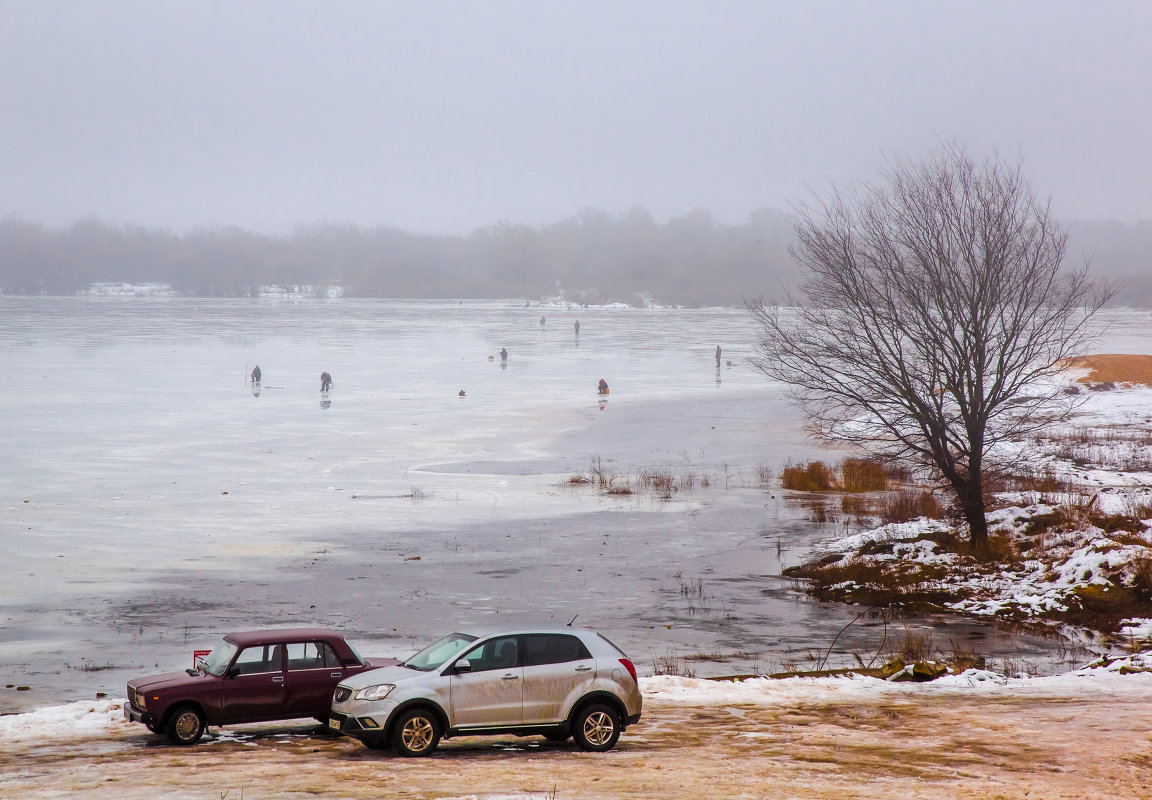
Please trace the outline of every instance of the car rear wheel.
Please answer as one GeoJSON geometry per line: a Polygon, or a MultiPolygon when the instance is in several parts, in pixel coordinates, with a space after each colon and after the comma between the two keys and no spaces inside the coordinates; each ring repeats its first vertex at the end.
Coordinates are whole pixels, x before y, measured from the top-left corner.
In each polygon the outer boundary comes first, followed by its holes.
{"type": "Polygon", "coordinates": [[[580,748],[586,751],[597,752],[606,752],[614,747],[620,736],[621,724],[617,713],[607,705],[594,704],[586,707],[579,712],[573,721],[573,736],[580,748]]]}
{"type": "Polygon", "coordinates": [[[418,708],[409,711],[401,715],[394,725],[392,739],[393,746],[399,754],[410,757],[430,755],[437,746],[441,735],[438,721],[433,713],[425,709],[418,708]]]}
{"type": "Polygon", "coordinates": [[[165,729],[168,737],[174,744],[185,746],[194,744],[201,738],[205,729],[205,721],[202,713],[192,706],[186,705],[178,708],[169,716],[165,729]]]}

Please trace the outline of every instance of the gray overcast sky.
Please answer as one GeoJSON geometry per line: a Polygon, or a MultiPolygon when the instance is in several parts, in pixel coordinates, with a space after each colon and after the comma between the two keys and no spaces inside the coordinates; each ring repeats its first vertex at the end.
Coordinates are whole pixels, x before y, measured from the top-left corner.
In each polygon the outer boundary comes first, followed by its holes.
{"type": "Polygon", "coordinates": [[[1008,158],[1024,157],[1026,172],[1063,218],[1152,219],[1152,3],[1145,0],[966,2],[643,1],[311,2],[160,2],[0,0],[0,215],[12,213],[57,227],[84,215],[184,231],[200,225],[235,225],[267,232],[289,232],[296,223],[345,222],[393,225],[414,231],[464,233],[500,220],[538,224],[556,221],[590,205],[616,213],[640,204],[662,220],[702,207],[724,223],[740,223],[757,207],[783,208],[812,189],[873,177],[884,154],[922,155],[942,138],[958,138],[977,154],[995,146],[1008,158]]]}

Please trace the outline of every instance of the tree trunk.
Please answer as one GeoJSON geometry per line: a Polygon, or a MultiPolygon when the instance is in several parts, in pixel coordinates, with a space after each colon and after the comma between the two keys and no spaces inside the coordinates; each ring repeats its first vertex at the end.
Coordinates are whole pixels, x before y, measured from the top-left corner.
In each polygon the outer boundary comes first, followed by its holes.
{"type": "Polygon", "coordinates": [[[969,482],[966,486],[957,488],[957,494],[965,520],[968,524],[970,537],[969,541],[973,554],[982,557],[988,555],[988,531],[982,487],[978,482],[969,482]]]}

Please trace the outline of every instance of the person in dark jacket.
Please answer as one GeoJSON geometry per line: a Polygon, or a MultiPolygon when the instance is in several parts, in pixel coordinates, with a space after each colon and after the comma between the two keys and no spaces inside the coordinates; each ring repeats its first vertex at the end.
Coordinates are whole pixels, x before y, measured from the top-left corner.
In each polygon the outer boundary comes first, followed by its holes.
{"type": "Polygon", "coordinates": [[[328,372],[322,372],[321,377],[321,392],[327,392],[332,384],[332,378],[328,372]]]}
{"type": "Polygon", "coordinates": [[[260,367],[257,364],[251,372],[251,383],[260,383],[261,381],[262,375],[260,367]]]}

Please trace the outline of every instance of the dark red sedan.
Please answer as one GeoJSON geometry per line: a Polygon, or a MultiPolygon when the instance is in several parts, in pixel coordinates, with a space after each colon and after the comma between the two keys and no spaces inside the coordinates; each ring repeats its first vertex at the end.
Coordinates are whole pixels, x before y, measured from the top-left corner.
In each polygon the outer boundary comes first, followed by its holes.
{"type": "Polygon", "coordinates": [[[397,663],[395,659],[361,657],[338,632],[317,628],[261,630],[229,634],[191,669],[130,680],[127,685],[128,701],[123,708],[126,719],[143,723],[152,733],[165,733],[174,744],[191,745],[200,739],[206,727],[253,722],[312,717],[324,724],[327,719],[334,689],[341,680],[356,673],[397,663]]]}

